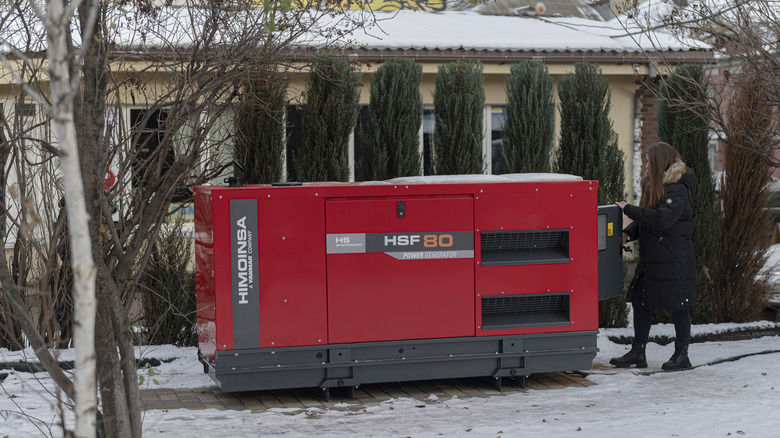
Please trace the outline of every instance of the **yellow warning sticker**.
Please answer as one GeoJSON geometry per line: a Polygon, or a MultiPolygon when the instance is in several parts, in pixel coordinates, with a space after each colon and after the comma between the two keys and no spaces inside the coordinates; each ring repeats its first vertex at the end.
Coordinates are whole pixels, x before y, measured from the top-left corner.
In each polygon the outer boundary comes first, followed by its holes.
{"type": "Polygon", "coordinates": [[[607,236],[613,236],[613,224],[612,222],[608,222],[607,225],[607,236]]]}

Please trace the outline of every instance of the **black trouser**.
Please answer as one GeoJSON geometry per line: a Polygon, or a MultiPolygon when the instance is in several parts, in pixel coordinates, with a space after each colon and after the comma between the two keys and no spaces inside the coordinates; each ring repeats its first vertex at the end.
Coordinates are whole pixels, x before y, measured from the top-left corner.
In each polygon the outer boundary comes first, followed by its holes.
{"type": "MultiPolygon", "coordinates": [[[[649,334],[652,322],[651,311],[639,303],[635,302],[633,304],[635,341],[642,343],[647,343],[649,338],[649,334]]],[[[687,346],[690,342],[691,328],[691,320],[688,309],[671,311],[675,329],[676,341],[687,346]]]]}

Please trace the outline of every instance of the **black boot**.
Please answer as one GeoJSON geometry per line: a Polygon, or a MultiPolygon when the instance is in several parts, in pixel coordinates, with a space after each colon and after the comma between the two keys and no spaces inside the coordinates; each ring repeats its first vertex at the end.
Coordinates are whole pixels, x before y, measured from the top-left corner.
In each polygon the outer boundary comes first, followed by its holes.
{"type": "Polygon", "coordinates": [[[676,341],[675,344],[675,350],[669,361],[668,361],[662,365],[662,370],[672,371],[688,369],[692,368],[692,365],[688,357],[688,343],[676,341]]]}
{"type": "Polygon", "coordinates": [[[634,365],[638,368],[647,368],[646,352],[645,351],[646,343],[634,341],[631,350],[623,356],[610,359],[610,364],[611,364],[617,367],[624,368],[634,365]]]}

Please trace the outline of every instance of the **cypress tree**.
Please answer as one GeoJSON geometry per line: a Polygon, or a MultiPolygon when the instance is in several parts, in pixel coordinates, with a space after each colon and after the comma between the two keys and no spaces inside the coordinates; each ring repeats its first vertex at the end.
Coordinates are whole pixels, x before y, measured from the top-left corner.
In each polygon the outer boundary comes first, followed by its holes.
{"type": "MultiPolygon", "coordinates": [[[[616,134],[609,116],[611,101],[609,86],[598,65],[587,63],[576,63],[574,72],[566,75],[559,80],[558,93],[560,102],[561,136],[554,166],[556,172],[578,175],[586,179],[599,180],[598,199],[599,205],[611,204],[625,199],[624,186],[624,154],[619,148],[616,134]]],[[[604,327],[626,326],[628,309],[622,296],[607,300],[601,301],[599,308],[599,326],[604,327]]]]}
{"type": "Polygon", "coordinates": [[[507,117],[503,132],[503,153],[501,159],[501,166],[497,173],[549,172],[551,166],[550,157],[554,134],[554,116],[553,81],[549,75],[546,65],[540,62],[526,61],[512,66],[505,87],[507,98],[507,117]]]}
{"type": "Polygon", "coordinates": [[[609,86],[598,65],[587,63],[576,63],[575,72],[566,75],[559,80],[558,93],[560,102],[561,136],[554,166],[556,172],[572,174],[599,181],[598,201],[600,205],[609,204],[625,199],[624,184],[624,155],[618,145],[618,140],[609,116],[611,101],[609,86]]]}
{"type": "Polygon", "coordinates": [[[719,261],[719,284],[713,306],[716,322],[743,322],[754,321],[765,305],[769,286],[760,273],[767,260],[766,252],[770,242],[767,233],[772,223],[771,213],[766,207],[769,197],[768,183],[770,172],[769,164],[765,157],[771,156],[776,140],[773,124],[772,104],[762,92],[759,79],[746,75],[732,80],[735,92],[732,96],[728,110],[727,135],[728,140],[724,153],[724,176],[720,192],[723,209],[723,217],[720,228],[719,261]]]}
{"type": "Polygon", "coordinates": [[[435,90],[433,95],[435,116],[435,123],[433,136],[435,164],[434,173],[438,175],[467,174],[482,173],[484,167],[482,163],[483,121],[483,114],[485,99],[484,86],[482,74],[484,65],[478,61],[459,61],[440,66],[435,82],[435,90]]]}
{"type": "Polygon", "coordinates": [[[419,149],[419,130],[422,123],[423,107],[420,86],[422,75],[422,66],[411,59],[396,58],[380,66],[371,79],[368,128],[363,134],[365,148],[361,160],[362,175],[364,180],[383,180],[403,176],[421,175],[421,159],[419,149]]]}
{"type": "Polygon", "coordinates": [[[352,71],[348,62],[342,59],[329,56],[315,60],[306,85],[306,102],[304,106],[302,118],[302,146],[292,157],[296,176],[302,181],[349,181],[348,155],[349,151],[349,140],[357,120],[360,78],[360,74],[352,71]]]}
{"type": "MultiPolygon", "coordinates": [[[[242,165],[258,181],[249,181],[253,183],[273,183],[281,180],[284,160],[285,132],[284,119],[287,87],[288,83],[286,79],[274,75],[267,81],[250,83],[246,85],[243,101],[237,106],[235,115],[236,135],[234,150],[234,160],[242,165]]],[[[242,174],[238,176],[247,177],[242,174]]]]}
{"type": "Polygon", "coordinates": [[[677,66],[674,73],[660,86],[661,99],[658,116],[659,139],[668,143],[677,149],[685,163],[694,170],[696,181],[688,193],[693,213],[692,233],[697,265],[697,284],[699,304],[692,309],[692,316],[695,323],[713,322],[713,296],[718,274],[718,263],[717,250],[719,241],[720,214],[715,191],[715,183],[708,157],[709,129],[710,125],[708,99],[702,66],[689,64],[677,66]]]}

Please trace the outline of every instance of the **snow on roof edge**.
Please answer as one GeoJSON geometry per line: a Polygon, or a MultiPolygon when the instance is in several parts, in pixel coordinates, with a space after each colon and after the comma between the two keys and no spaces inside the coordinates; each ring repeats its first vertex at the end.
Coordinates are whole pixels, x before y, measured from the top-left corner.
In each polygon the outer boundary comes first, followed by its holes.
{"type": "Polygon", "coordinates": [[[574,175],[550,173],[516,173],[514,174],[493,175],[479,174],[457,175],[438,175],[420,176],[400,177],[387,180],[387,182],[397,184],[446,184],[469,183],[496,183],[519,182],[559,182],[582,181],[583,177],[574,175]]]}

